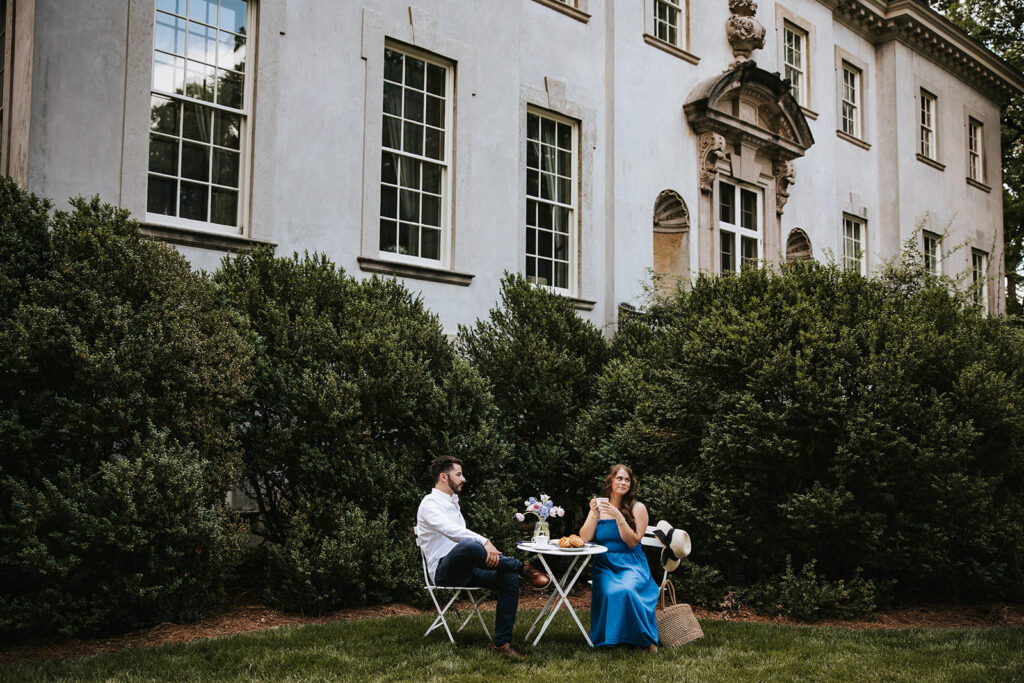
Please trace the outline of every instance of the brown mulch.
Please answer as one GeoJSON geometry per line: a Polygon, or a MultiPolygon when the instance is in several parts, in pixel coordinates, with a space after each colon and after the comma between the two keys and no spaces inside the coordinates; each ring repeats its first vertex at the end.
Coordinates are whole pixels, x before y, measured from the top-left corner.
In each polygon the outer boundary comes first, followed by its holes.
{"type": "MultiPolygon", "coordinates": [[[[192,624],[165,623],[119,636],[89,639],[56,639],[0,646],[0,663],[61,659],[113,652],[125,649],[185,642],[207,638],[217,638],[284,626],[296,626],[366,618],[432,613],[432,611],[401,603],[341,610],[325,616],[307,616],[281,612],[242,598],[214,615],[192,624]]],[[[852,630],[910,628],[954,628],[1000,626],[1024,626],[1024,605],[937,605],[896,609],[861,620],[815,622],[810,626],[843,628],[852,630]]],[[[759,615],[740,605],[727,610],[716,611],[695,607],[694,612],[698,619],[716,621],[741,621],[797,625],[809,625],[789,618],[759,615]]],[[[548,593],[525,588],[519,603],[521,609],[540,609],[548,598],[548,593]]],[[[589,591],[584,589],[569,595],[575,609],[589,609],[589,591]]],[[[483,602],[483,610],[493,610],[495,602],[483,602]]]]}

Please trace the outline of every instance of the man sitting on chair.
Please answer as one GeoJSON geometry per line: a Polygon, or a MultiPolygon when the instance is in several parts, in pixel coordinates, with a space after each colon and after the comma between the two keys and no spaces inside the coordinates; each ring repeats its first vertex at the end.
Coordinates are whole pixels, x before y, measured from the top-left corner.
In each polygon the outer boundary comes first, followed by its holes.
{"type": "Polygon", "coordinates": [[[431,462],[430,471],[435,486],[422,500],[417,513],[417,536],[428,566],[428,570],[436,585],[494,588],[498,592],[495,623],[495,639],[491,650],[515,660],[522,656],[510,645],[518,604],[520,574],[532,586],[540,588],[549,584],[549,577],[514,558],[503,556],[488,539],[468,529],[459,508],[458,495],[466,481],[460,460],[452,456],[442,456],[431,462]]]}

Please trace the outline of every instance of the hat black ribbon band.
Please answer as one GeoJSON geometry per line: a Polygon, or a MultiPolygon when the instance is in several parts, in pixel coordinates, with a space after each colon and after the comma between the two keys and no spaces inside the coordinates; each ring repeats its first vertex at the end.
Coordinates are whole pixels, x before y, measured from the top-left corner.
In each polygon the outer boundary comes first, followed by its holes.
{"type": "Polygon", "coordinates": [[[679,560],[679,559],[671,548],[671,542],[672,538],[676,532],[676,528],[670,528],[668,535],[660,529],[655,529],[654,534],[657,539],[663,544],[662,557],[661,559],[662,563],[666,563],[665,555],[667,554],[671,560],[679,560]]]}

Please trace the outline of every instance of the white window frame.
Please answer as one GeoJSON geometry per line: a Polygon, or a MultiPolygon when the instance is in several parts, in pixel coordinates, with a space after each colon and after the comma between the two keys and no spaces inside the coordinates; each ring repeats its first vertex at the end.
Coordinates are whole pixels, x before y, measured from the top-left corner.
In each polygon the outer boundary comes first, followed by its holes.
{"type": "Polygon", "coordinates": [[[844,213],[842,223],[841,242],[842,264],[844,269],[857,272],[863,276],[867,276],[867,224],[864,219],[844,213]]]}
{"type": "MultiPolygon", "coordinates": [[[[380,245],[383,222],[394,222],[396,231],[396,248],[401,240],[401,193],[403,186],[400,177],[396,186],[385,182],[383,177],[379,177],[378,190],[382,196],[385,187],[397,187],[397,218],[382,216],[380,201],[375,216],[378,222],[377,243],[380,257],[391,261],[433,267],[447,265],[446,256],[450,251],[453,180],[452,163],[454,130],[455,64],[450,60],[444,59],[425,51],[390,40],[385,40],[383,51],[391,50],[435,66],[445,68],[444,129],[444,141],[441,161],[422,155],[416,155],[397,149],[384,147],[382,142],[378,143],[378,164],[383,165],[383,154],[394,154],[417,162],[441,165],[440,232],[437,259],[391,251],[385,251],[380,245]]],[[[420,230],[418,245],[422,253],[422,236],[424,227],[419,219],[416,223],[420,230]]],[[[382,129],[385,117],[383,92],[382,88],[382,105],[379,113],[382,129]]],[[[421,212],[423,192],[418,192],[421,212]]],[[[406,120],[403,115],[400,119],[403,129],[406,120]]]]}
{"type": "Polygon", "coordinates": [[[984,123],[970,115],[967,124],[967,178],[979,183],[985,183],[984,123]]]}
{"type": "Polygon", "coordinates": [[[925,89],[920,87],[919,92],[919,152],[922,156],[937,162],[938,157],[937,134],[938,127],[937,123],[938,97],[925,89]]]}
{"type": "Polygon", "coordinates": [[[942,250],[942,237],[938,234],[927,231],[922,231],[922,255],[924,268],[935,275],[941,274],[943,257],[942,250]]]}
{"type": "Polygon", "coordinates": [[[754,259],[758,265],[764,260],[764,231],[765,227],[764,204],[764,191],[761,187],[748,184],[731,177],[720,177],[716,185],[716,213],[718,229],[715,247],[717,256],[716,262],[718,273],[739,272],[751,260],[744,257],[742,253],[744,240],[753,240],[756,245],[754,259]],[[744,227],[742,221],[744,192],[754,194],[756,215],[753,229],[744,227]],[[726,235],[730,236],[733,250],[728,269],[724,266],[722,245],[726,235]],[[723,198],[726,192],[732,192],[732,208],[733,214],[731,222],[722,212],[723,198]]]}
{"type": "Polygon", "coordinates": [[[782,55],[783,77],[791,81],[794,92],[794,96],[800,106],[807,107],[809,102],[808,91],[808,50],[810,42],[809,32],[789,21],[783,21],[781,53],[782,55]],[[792,53],[796,55],[799,63],[795,63],[791,58],[792,53]],[[799,40],[799,46],[790,44],[799,40]],[[796,78],[791,77],[792,73],[796,73],[796,78]],[[789,40],[792,35],[794,41],[789,40]]]}
{"type": "Polygon", "coordinates": [[[976,288],[973,294],[975,303],[988,313],[989,309],[988,262],[988,254],[978,249],[971,249],[972,263],[972,285],[976,288]],[[981,285],[977,286],[980,281],[981,285]]]}
{"type": "Polygon", "coordinates": [[[863,84],[863,71],[847,61],[843,60],[841,64],[840,73],[840,130],[845,134],[858,139],[863,139],[863,84]]]}
{"type": "MultiPolygon", "coordinates": [[[[208,220],[202,221],[149,211],[148,200],[150,170],[147,164],[143,188],[145,193],[141,205],[146,209],[144,214],[146,223],[201,232],[231,235],[244,234],[249,224],[250,185],[252,161],[252,124],[255,80],[256,45],[258,32],[259,0],[247,0],[246,33],[246,65],[241,109],[236,109],[213,102],[155,88],[153,62],[158,51],[156,43],[156,24],[153,25],[153,38],[149,45],[149,101],[154,97],[166,97],[180,102],[184,105],[194,104],[241,117],[241,129],[239,133],[239,160],[236,214],[235,225],[218,224],[212,221],[212,180],[213,148],[211,144],[211,173],[207,188],[208,220]]],[[[180,184],[183,180],[179,159],[176,180],[177,196],[176,201],[177,213],[180,213],[180,184]]],[[[155,18],[157,12],[165,12],[154,4],[151,16],[155,18]]],[[[151,143],[148,128],[145,144],[147,152],[151,143]]]]}
{"type": "MultiPolygon", "coordinates": [[[[580,122],[570,117],[535,106],[527,106],[523,130],[523,140],[527,149],[525,169],[526,185],[524,189],[526,216],[524,224],[526,243],[522,265],[525,278],[536,285],[560,294],[569,295],[578,290],[577,274],[579,269],[578,261],[580,222],[579,192],[580,180],[580,122]],[[570,202],[566,204],[554,198],[543,199],[541,189],[543,172],[531,165],[530,145],[536,142],[541,149],[545,146],[529,137],[529,123],[531,115],[539,118],[539,129],[545,119],[570,128],[570,142],[572,146],[569,158],[569,182],[570,202]],[[556,259],[554,245],[554,227],[549,231],[539,226],[540,221],[534,221],[529,214],[532,203],[536,203],[538,211],[542,210],[542,205],[568,210],[567,226],[568,234],[566,259],[556,259]],[[551,262],[553,274],[556,261],[565,262],[567,271],[566,286],[561,287],[548,283],[539,282],[539,262],[543,259],[551,262]],[[542,232],[552,232],[551,257],[540,255],[539,241],[542,232]],[[531,172],[536,172],[538,177],[538,190],[536,195],[530,195],[530,182],[531,172]],[[534,253],[530,253],[529,238],[531,230],[535,232],[534,253]],[[530,259],[534,259],[534,275],[530,275],[530,259]]],[[[567,176],[555,173],[556,180],[567,176]]],[[[562,171],[560,163],[555,170],[562,171]]],[[[540,156],[536,162],[540,165],[540,156]]]]}
{"type": "Polygon", "coordinates": [[[680,49],[688,50],[688,0],[652,0],[651,5],[653,13],[652,22],[653,34],[655,38],[680,49]],[[672,22],[668,17],[674,13],[676,21],[672,22]],[[675,32],[675,40],[672,39],[672,32],[675,32]]]}

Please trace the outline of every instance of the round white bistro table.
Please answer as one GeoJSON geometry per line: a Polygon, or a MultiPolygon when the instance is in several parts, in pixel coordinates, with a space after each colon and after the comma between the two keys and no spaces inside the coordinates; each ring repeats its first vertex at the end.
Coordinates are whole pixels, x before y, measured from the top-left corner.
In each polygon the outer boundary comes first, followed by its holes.
{"type": "Polygon", "coordinates": [[[607,547],[593,543],[580,549],[568,549],[558,546],[556,541],[552,541],[547,544],[537,545],[529,541],[524,541],[517,544],[520,550],[537,555],[541,563],[551,580],[554,590],[527,634],[526,638],[528,641],[536,626],[543,620],[533,644],[537,645],[563,603],[568,610],[589,645],[594,647],[587,630],[583,626],[569,600],[568,595],[592,556],[607,553],[607,547]],[[545,558],[546,556],[571,557],[571,563],[560,579],[552,570],[545,558]]]}

